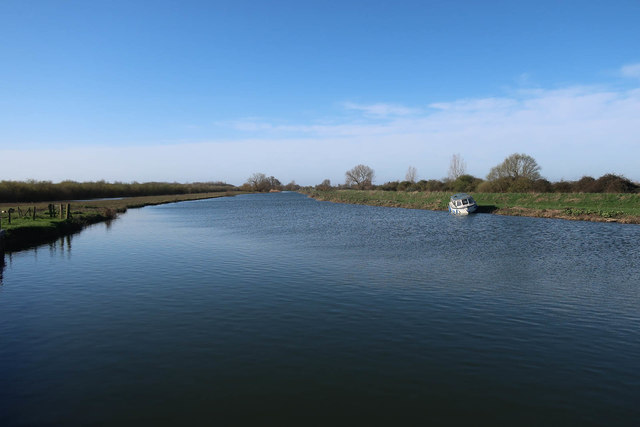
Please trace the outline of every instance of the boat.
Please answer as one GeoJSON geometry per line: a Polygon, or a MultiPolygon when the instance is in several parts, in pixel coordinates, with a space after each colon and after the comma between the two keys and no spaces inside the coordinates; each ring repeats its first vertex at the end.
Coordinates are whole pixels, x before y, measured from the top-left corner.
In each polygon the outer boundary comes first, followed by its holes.
{"type": "Polygon", "coordinates": [[[465,193],[458,193],[451,196],[449,204],[449,213],[457,215],[466,215],[475,212],[477,209],[477,203],[469,194],[465,193]]]}

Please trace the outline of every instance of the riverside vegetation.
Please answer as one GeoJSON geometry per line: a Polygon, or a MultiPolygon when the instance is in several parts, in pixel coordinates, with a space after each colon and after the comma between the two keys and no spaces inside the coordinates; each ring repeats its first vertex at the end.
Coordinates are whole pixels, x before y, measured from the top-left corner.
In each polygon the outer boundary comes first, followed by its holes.
{"type": "MultiPolygon", "coordinates": [[[[614,222],[640,224],[640,195],[636,193],[472,193],[479,206],[479,212],[508,215],[608,222],[614,222]]],[[[307,189],[304,193],[318,200],[345,203],[416,209],[447,210],[450,192],[405,192],[401,191],[334,189],[329,190],[307,189]]]]}
{"type": "Polygon", "coordinates": [[[378,186],[373,185],[375,171],[366,165],[358,165],[345,173],[345,184],[335,187],[327,179],[313,188],[306,188],[302,191],[315,199],[336,202],[419,209],[447,210],[449,198],[452,193],[464,192],[472,193],[478,204],[478,212],[508,215],[629,223],[640,224],[640,185],[620,175],[606,174],[597,179],[587,176],[575,181],[563,181],[552,183],[541,176],[540,167],[532,156],[521,153],[514,153],[491,169],[485,180],[465,173],[466,166],[460,154],[454,154],[451,159],[448,178],[441,180],[432,179],[416,181],[417,170],[414,166],[409,167],[404,181],[391,181],[378,186]]]}
{"type": "Polygon", "coordinates": [[[159,182],[133,183],[124,183],[118,182],[110,183],[103,181],[86,182],[66,181],[55,183],[48,181],[40,181],[30,180],[28,181],[0,181],[0,203],[13,202],[31,202],[92,199],[106,198],[150,196],[223,192],[238,190],[235,186],[221,182],[187,183],[189,184],[159,182]]]}

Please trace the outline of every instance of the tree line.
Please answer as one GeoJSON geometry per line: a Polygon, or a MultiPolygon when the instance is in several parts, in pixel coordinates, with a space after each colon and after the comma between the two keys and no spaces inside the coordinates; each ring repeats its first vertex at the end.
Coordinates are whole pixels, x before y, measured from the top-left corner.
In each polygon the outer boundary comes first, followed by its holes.
{"type": "MultiPolygon", "coordinates": [[[[598,178],[587,176],[575,181],[550,182],[541,176],[540,167],[532,156],[516,153],[509,156],[502,162],[491,169],[485,179],[479,178],[466,173],[466,164],[458,153],[452,156],[447,177],[443,179],[417,180],[417,169],[410,165],[403,181],[392,181],[379,185],[374,185],[375,172],[371,167],[360,164],[345,172],[345,183],[334,186],[328,178],[314,187],[319,190],[328,190],[336,188],[355,189],[377,189],[389,191],[423,191],[484,192],[489,193],[512,192],[517,193],[530,192],[547,193],[551,192],[564,193],[640,193],[640,185],[622,176],[614,174],[606,174],[598,178]]],[[[78,182],[69,180],[58,183],[47,181],[0,181],[0,202],[35,202],[59,200],[75,200],[120,197],[129,197],[235,191],[269,192],[274,191],[296,191],[302,188],[293,181],[284,186],[277,178],[261,173],[255,173],[240,187],[222,182],[170,183],[163,182],[129,183],[97,181],[93,182],[78,182]]]]}
{"type": "Polygon", "coordinates": [[[373,185],[375,174],[373,169],[368,166],[360,164],[345,172],[345,183],[334,187],[328,178],[314,187],[319,190],[329,190],[333,188],[362,189],[376,189],[390,191],[450,191],[454,192],[521,193],[527,192],[548,193],[640,193],[640,185],[631,181],[623,176],[612,174],[606,174],[598,178],[587,176],[575,181],[567,181],[551,182],[541,176],[540,167],[534,158],[526,154],[514,153],[506,158],[503,162],[491,168],[485,180],[466,173],[466,164],[459,154],[454,154],[451,159],[448,176],[441,180],[434,179],[416,181],[417,171],[415,167],[409,166],[404,181],[392,181],[379,185],[373,185]]]}
{"type": "Polygon", "coordinates": [[[263,173],[259,172],[251,175],[248,179],[239,189],[243,191],[263,192],[286,191],[296,191],[302,188],[293,181],[288,184],[284,185],[276,178],[272,176],[268,176],[263,173]]]}
{"type": "Polygon", "coordinates": [[[30,180],[26,181],[0,181],[0,202],[35,202],[59,200],[77,200],[103,198],[128,197],[187,194],[234,191],[238,190],[235,186],[221,182],[202,182],[182,184],[178,183],[151,182],[143,183],[123,183],[119,182],[111,183],[103,181],[87,182],[65,181],[54,183],[50,181],[41,181],[30,180]]]}

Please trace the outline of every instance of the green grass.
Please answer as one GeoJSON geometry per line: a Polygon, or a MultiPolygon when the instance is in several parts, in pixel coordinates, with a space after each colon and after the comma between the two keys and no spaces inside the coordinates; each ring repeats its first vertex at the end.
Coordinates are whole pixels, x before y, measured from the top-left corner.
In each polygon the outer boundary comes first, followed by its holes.
{"type": "Polygon", "coordinates": [[[565,214],[571,216],[593,215],[605,218],[614,218],[627,216],[632,217],[640,217],[640,195],[636,194],[594,193],[544,193],[540,194],[522,193],[503,194],[499,193],[479,193],[474,195],[479,205],[487,205],[494,206],[499,209],[512,208],[519,208],[539,210],[560,210],[565,214]]]}
{"type": "MultiPolygon", "coordinates": [[[[578,219],[597,221],[614,219],[621,222],[640,223],[640,195],[625,193],[620,194],[604,193],[473,193],[472,195],[478,203],[480,212],[492,212],[497,214],[578,219]]],[[[308,194],[317,199],[343,203],[364,204],[382,206],[437,210],[447,210],[450,193],[440,192],[399,192],[374,190],[370,191],[344,190],[318,191],[314,190],[308,194]]]]}
{"type": "Polygon", "coordinates": [[[312,197],[324,200],[336,202],[358,204],[366,204],[380,206],[412,208],[417,209],[423,209],[442,210],[446,209],[450,194],[442,192],[399,192],[376,190],[367,191],[365,190],[343,190],[317,191],[313,190],[310,194],[312,197]]]}
{"type": "Polygon", "coordinates": [[[53,218],[55,219],[47,218],[43,218],[39,216],[36,220],[29,218],[18,218],[12,217],[12,221],[10,225],[6,216],[3,217],[2,224],[2,229],[7,230],[7,231],[25,227],[32,227],[41,228],[50,227],[65,220],[61,219],[53,218]]]}

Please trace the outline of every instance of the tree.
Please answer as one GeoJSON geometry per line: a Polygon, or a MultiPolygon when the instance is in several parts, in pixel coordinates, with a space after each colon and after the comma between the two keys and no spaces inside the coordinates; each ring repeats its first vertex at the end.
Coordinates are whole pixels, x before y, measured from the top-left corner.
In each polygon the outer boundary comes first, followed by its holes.
{"type": "Polygon", "coordinates": [[[253,191],[268,191],[268,185],[267,176],[263,173],[254,173],[248,178],[247,182],[251,187],[253,191]]]}
{"type": "Polygon", "coordinates": [[[410,182],[414,184],[417,176],[417,170],[415,167],[411,166],[409,166],[405,176],[405,180],[410,182]]]}
{"type": "Polygon", "coordinates": [[[451,159],[449,169],[448,176],[449,180],[454,181],[458,178],[466,173],[466,165],[460,154],[454,154],[451,159]]]}
{"type": "Polygon", "coordinates": [[[351,186],[355,185],[358,189],[364,189],[370,187],[372,184],[375,174],[373,169],[364,165],[360,164],[345,173],[346,179],[345,183],[347,186],[351,186]]]}
{"type": "Polygon", "coordinates": [[[253,191],[262,192],[267,192],[273,189],[280,189],[282,185],[281,185],[280,181],[272,176],[268,177],[263,173],[254,173],[248,178],[247,182],[251,187],[253,191]]]}
{"type": "Polygon", "coordinates": [[[289,191],[297,191],[300,189],[300,185],[296,184],[294,179],[292,181],[285,186],[284,185],[284,190],[289,191]]]}
{"type": "Polygon", "coordinates": [[[268,179],[267,177],[268,185],[268,190],[281,190],[282,186],[281,182],[279,180],[272,176],[271,175],[268,179]]]}
{"type": "Polygon", "coordinates": [[[528,155],[515,153],[506,158],[502,163],[492,168],[487,176],[488,181],[493,181],[502,178],[506,178],[514,180],[522,178],[530,180],[536,180],[541,178],[540,171],[540,167],[537,163],[534,158],[528,155]]]}
{"type": "Polygon", "coordinates": [[[328,179],[324,179],[321,184],[316,185],[315,189],[322,191],[326,191],[331,190],[331,181],[328,179]]]}

